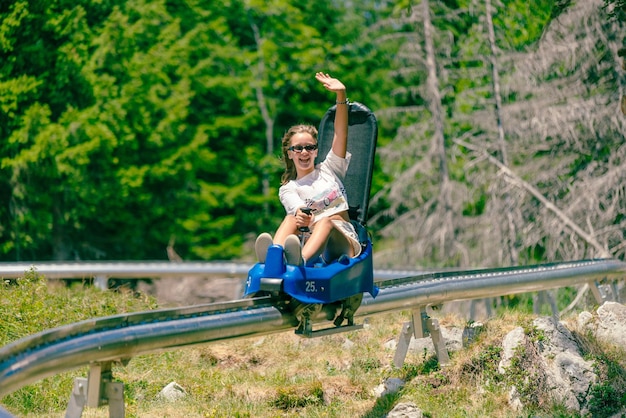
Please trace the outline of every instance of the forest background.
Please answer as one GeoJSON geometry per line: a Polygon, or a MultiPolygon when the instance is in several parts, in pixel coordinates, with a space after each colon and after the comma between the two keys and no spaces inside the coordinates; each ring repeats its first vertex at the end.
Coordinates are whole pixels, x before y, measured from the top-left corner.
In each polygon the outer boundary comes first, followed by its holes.
{"type": "Polygon", "coordinates": [[[85,260],[165,260],[170,246],[185,260],[253,260],[252,243],[258,232],[273,231],[285,214],[276,196],[281,172],[280,137],[290,125],[302,122],[317,124],[335,99],[316,84],[313,74],[324,70],[347,84],[349,99],[368,105],[379,120],[379,143],[368,224],[374,240],[376,267],[491,267],[598,257],[624,258],[626,245],[626,153],[624,117],[619,107],[624,95],[624,4],[622,0],[459,0],[423,1],[187,0],[37,0],[0,2],[0,261],[85,260]]]}

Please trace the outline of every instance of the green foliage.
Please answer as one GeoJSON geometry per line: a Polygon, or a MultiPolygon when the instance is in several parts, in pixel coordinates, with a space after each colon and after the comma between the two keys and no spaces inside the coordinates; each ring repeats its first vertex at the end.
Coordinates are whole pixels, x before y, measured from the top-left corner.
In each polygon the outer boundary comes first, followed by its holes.
{"type": "Polygon", "coordinates": [[[305,407],[311,405],[318,405],[323,404],[323,389],[320,381],[315,381],[309,384],[287,387],[278,389],[275,399],[270,403],[275,407],[284,410],[291,410],[305,407]]]}
{"type": "Polygon", "coordinates": [[[589,335],[577,336],[583,342],[582,346],[588,348],[583,354],[586,360],[593,360],[594,370],[598,377],[597,383],[593,385],[590,389],[589,411],[592,416],[603,417],[613,416],[617,413],[623,410],[626,406],[626,360],[623,355],[623,352],[615,347],[606,348],[602,346],[589,335]]]}
{"type": "Polygon", "coordinates": [[[137,298],[131,292],[121,289],[117,292],[104,292],[100,291],[90,284],[77,284],[69,288],[60,283],[52,283],[32,269],[22,278],[11,280],[3,280],[0,284],[0,290],[3,296],[0,300],[0,314],[4,318],[3,325],[0,329],[0,347],[20,338],[48,329],[91,318],[155,308],[157,303],[152,299],[145,297],[137,298]],[[62,315],[51,315],[50,312],[62,312],[62,315]]]}
{"type": "Polygon", "coordinates": [[[619,393],[612,385],[604,383],[593,385],[590,391],[591,399],[589,403],[589,413],[595,417],[609,417],[621,411],[626,404],[626,393],[619,393]]]}
{"type": "MultiPolygon", "coordinates": [[[[537,42],[542,34],[553,13],[553,8],[554,0],[533,0],[526,2],[521,2],[513,0],[508,0],[503,2],[504,9],[500,10],[494,18],[494,25],[499,28],[507,28],[507,30],[501,32],[503,36],[499,41],[504,48],[520,50],[537,42]]],[[[558,11],[559,5],[555,5],[558,11]]]]}
{"type": "Polygon", "coordinates": [[[352,362],[351,367],[363,372],[369,372],[378,369],[382,366],[380,363],[379,359],[375,358],[355,358],[352,362]]]}
{"type": "MultiPolygon", "coordinates": [[[[121,289],[116,292],[103,292],[90,285],[77,284],[69,288],[60,283],[52,283],[32,269],[21,278],[14,280],[1,280],[0,285],[0,315],[3,319],[0,329],[0,346],[5,346],[27,336],[36,334],[45,330],[97,317],[153,309],[158,306],[154,300],[145,296],[137,297],[131,292],[121,289]]],[[[42,413],[66,409],[67,396],[72,390],[74,376],[81,372],[84,376],[85,371],[79,371],[48,378],[18,390],[3,398],[2,403],[16,411],[20,415],[42,413]]]]}
{"type": "Polygon", "coordinates": [[[0,209],[0,259],[163,259],[167,243],[173,243],[184,258],[238,258],[248,236],[278,226],[283,213],[276,196],[281,167],[272,148],[289,125],[305,121],[315,124],[333,100],[313,80],[314,71],[322,70],[337,74],[351,87],[350,96],[375,107],[367,92],[372,91],[377,102],[385,96],[368,84],[360,83],[366,73],[375,71],[372,81],[384,79],[385,53],[360,40],[359,32],[366,20],[373,24],[384,11],[372,4],[358,5],[358,13],[341,5],[287,0],[272,3],[232,1],[218,3],[155,1],[64,2],[57,0],[42,3],[20,1],[6,2],[0,7],[0,154],[0,197],[9,204],[0,209]],[[269,145],[264,134],[267,124],[258,97],[263,95],[273,127],[269,145]],[[263,191],[262,178],[271,178],[272,189],[263,191]],[[352,64],[361,59],[367,62],[363,67],[352,64]]]}
{"type": "Polygon", "coordinates": [[[481,375],[484,380],[491,383],[495,383],[501,380],[501,376],[498,371],[498,365],[501,359],[502,349],[501,345],[488,345],[479,352],[467,362],[464,365],[462,369],[463,374],[467,374],[469,378],[476,375],[481,375]]]}
{"type": "MultiPolygon", "coordinates": [[[[432,163],[432,119],[428,106],[421,26],[413,19],[421,14],[421,6],[408,1],[314,2],[299,0],[198,2],[132,0],[31,2],[14,0],[0,4],[0,199],[7,203],[0,208],[0,256],[1,260],[96,259],[164,259],[168,243],[185,259],[246,258],[245,247],[258,232],[276,229],[284,213],[276,197],[282,167],[277,152],[281,135],[292,123],[316,123],[333,101],[311,78],[318,69],[338,75],[347,84],[350,98],[370,106],[379,117],[379,152],[373,183],[369,225],[374,235],[404,215],[418,223],[435,210],[441,184],[437,165],[432,163]],[[410,173],[411,192],[394,190],[394,183],[410,173]]],[[[495,135],[491,116],[493,96],[489,46],[485,39],[483,3],[466,0],[430,1],[433,24],[450,174],[458,204],[457,216],[470,224],[490,215],[494,192],[476,180],[486,174],[470,163],[473,154],[458,149],[453,140],[464,137],[473,143],[493,147],[495,135]]],[[[493,3],[497,48],[504,52],[523,52],[535,46],[552,18],[557,19],[572,5],[570,0],[508,0],[493,3]]],[[[567,194],[568,178],[612,158],[615,143],[581,124],[577,129],[595,145],[577,152],[567,171],[544,181],[559,199],[567,194]]],[[[597,82],[614,68],[606,45],[597,46],[605,67],[588,71],[581,77],[594,92],[612,92],[615,85],[597,82]]],[[[523,262],[545,261],[551,254],[550,239],[517,249],[523,262]]],[[[457,266],[462,256],[434,247],[429,261],[457,266]]],[[[538,78],[555,81],[578,70],[558,64],[538,78]]],[[[504,101],[510,104],[529,99],[514,89],[506,89],[504,101]]],[[[501,70],[503,78],[513,74],[513,63],[504,61],[501,70]]],[[[540,155],[512,157],[521,164],[540,155]]],[[[472,238],[463,245],[480,246],[480,240],[472,238]]],[[[456,231],[475,228],[461,223],[456,231]]],[[[550,153],[559,145],[548,140],[550,153]]]]}
{"type": "Polygon", "coordinates": [[[423,361],[419,363],[414,364],[410,363],[405,363],[402,368],[402,378],[406,380],[412,379],[418,376],[424,375],[428,375],[436,373],[440,370],[440,366],[437,357],[433,355],[428,356],[426,352],[424,352],[423,361]]]}
{"type": "Polygon", "coordinates": [[[622,21],[626,21],[626,0],[604,0],[604,8],[609,11],[609,16],[622,21]]]}

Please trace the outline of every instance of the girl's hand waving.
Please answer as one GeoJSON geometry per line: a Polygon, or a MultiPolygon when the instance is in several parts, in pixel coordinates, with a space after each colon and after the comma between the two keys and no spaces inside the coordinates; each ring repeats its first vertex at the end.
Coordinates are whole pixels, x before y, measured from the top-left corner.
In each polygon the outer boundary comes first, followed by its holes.
{"type": "Polygon", "coordinates": [[[346,88],[342,82],[335,78],[332,78],[329,74],[325,74],[321,72],[317,72],[315,77],[327,90],[335,92],[345,91],[346,88]]]}

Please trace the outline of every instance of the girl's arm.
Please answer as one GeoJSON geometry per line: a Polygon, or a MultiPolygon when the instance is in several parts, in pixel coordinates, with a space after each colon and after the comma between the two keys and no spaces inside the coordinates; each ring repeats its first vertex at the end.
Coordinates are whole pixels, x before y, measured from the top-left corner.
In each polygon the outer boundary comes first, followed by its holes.
{"type": "Polygon", "coordinates": [[[337,102],[334,125],[334,135],[332,145],[332,150],[338,157],[345,158],[347,150],[348,118],[348,109],[349,107],[346,94],[346,89],[343,83],[336,79],[331,77],[327,74],[319,72],[316,75],[316,79],[328,90],[336,93],[336,104],[337,102]]]}

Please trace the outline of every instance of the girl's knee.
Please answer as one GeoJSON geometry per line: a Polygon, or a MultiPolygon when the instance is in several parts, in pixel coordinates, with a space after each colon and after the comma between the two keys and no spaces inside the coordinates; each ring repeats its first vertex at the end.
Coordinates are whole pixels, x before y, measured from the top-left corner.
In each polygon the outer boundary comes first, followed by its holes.
{"type": "Polygon", "coordinates": [[[330,231],[334,226],[334,225],[331,219],[326,217],[321,219],[316,222],[315,227],[316,228],[322,228],[330,231]]]}

